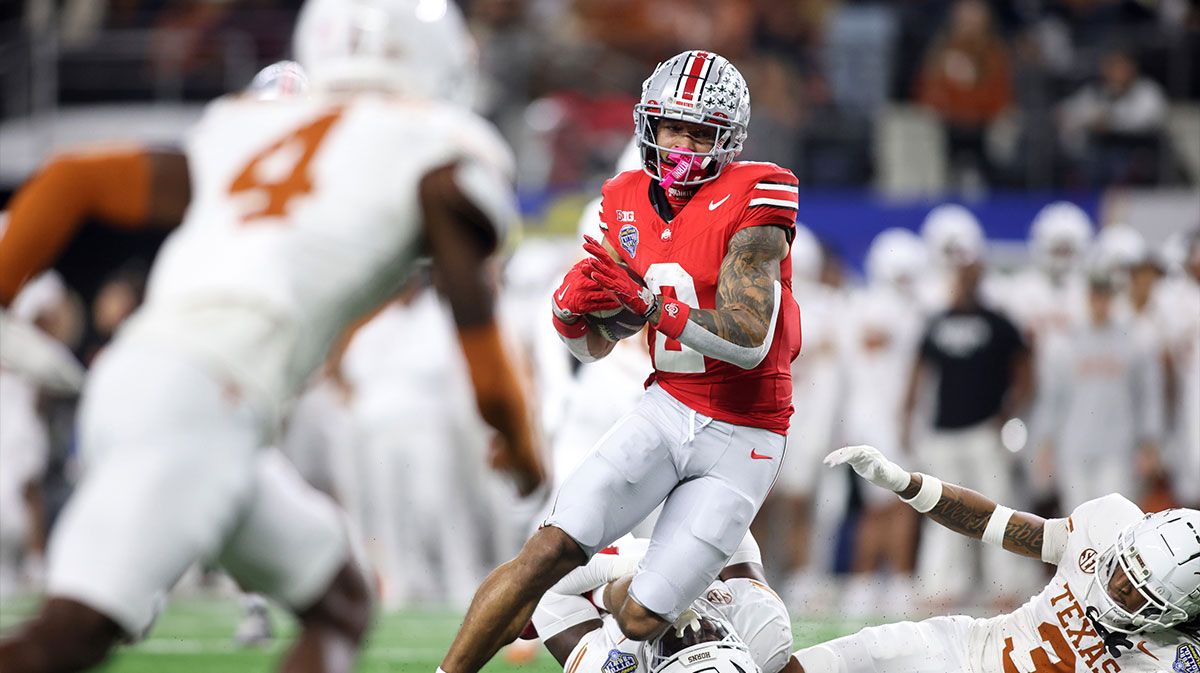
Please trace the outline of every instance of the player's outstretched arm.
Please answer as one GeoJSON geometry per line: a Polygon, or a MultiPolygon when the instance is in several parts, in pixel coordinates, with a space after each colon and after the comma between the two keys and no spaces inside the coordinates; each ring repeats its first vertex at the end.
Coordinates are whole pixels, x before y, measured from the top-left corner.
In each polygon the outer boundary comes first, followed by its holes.
{"type": "Polygon", "coordinates": [[[0,240],[0,305],[7,306],[26,281],[52,265],[86,220],[95,218],[117,228],[136,229],[152,226],[174,227],[181,220],[190,198],[190,181],[186,158],[176,150],[151,150],[135,145],[110,145],[62,153],[49,160],[14,195],[9,203],[8,221],[0,240]]]}
{"type": "Polygon", "coordinates": [[[781,300],[780,263],[787,257],[789,246],[785,229],[772,225],[745,227],[733,235],[719,273],[715,309],[697,309],[672,299],[656,296],[621,271],[612,256],[611,249],[587,237],[584,249],[594,256],[590,261],[589,276],[617,297],[623,305],[644,316],[660,332],[707,356],[748,369],[756,367],[769,351],[781,300]]]}
{"type": "Polygon", "coordinates": [[[495,218],[505,216],[499,208],[487,213],[466,196],[456,180],[457,164],[433,170],[421,180],[420,199],[427,240],[440,290],[449,302],[470,373],[478,407],[484,420],[500,434],[503,445],[495,456],[494,467],[509,471],[521,495],[529,495],[546,480],[546,471],[530,415],[530,407],[494,316],[496,287],[490,256],[497,246],[504,223],[494,222],[495,218]]]}
{"type": "Polygon", "coordinates": [[[1054,551],[1060,547],[1057,540],[1048,542],[1045,538],[1047,531],[1046,521],[1040,517],[1026,512],[1017,512],[965,487],[943,483],[935,477],[915,472],[907,472],[871,446],[850,446],[833,451],[823,460],[828,467],[849,464],[860,476],[877,485],[894,491],[906,502],[938,523],[960,534],[992,544],[1000,545],[1005,549],[1016,554],[1049,562],[1057,562],[1054,551]]]}

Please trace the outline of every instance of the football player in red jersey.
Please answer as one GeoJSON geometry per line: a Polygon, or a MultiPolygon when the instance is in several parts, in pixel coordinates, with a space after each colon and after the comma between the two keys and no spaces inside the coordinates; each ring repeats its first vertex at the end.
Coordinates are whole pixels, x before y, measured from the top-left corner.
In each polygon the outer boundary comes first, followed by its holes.
{"type": "MultiPolygon", "coordinates": [[[[540,596],[562,576],[631,528],[663,503],[648,552],[635,577],[612,585],[609,604],[623,633],[633,640],[647,640],[662,632],[712,581],[737,546],[774,481],[782,462],[792,398],[790,364],[800,349],[800,314],[790,292],[790,250],[798,198],[797,180],[789,171],[772,164],[733,161],[742,148],[750,115],[749,93],[743,78],[729,61],[711,52],[688,51],[662,63],[646,81],[634,114],[644,170],[624,172],[604,185],[601,215],[604,242],[588,239],[584,247],[592,255],[572,268],[555,294],[553,320],[567,346],[583,362],[604,356],[610,348],[580,317],[585,313],[622,306],[646,318],[654,366],[644,398],[601,439],[592,453],[562,486],[550,516],[517,558],[494,571],[480,588],[441,669],[448,673],[473,673],[523,629],[540,596]],[[645,281],[639,282],[619,266],[627,266],[645,281]]],[[[596,404],[604,404],[604,391],[596,391],[596,404]]]]}

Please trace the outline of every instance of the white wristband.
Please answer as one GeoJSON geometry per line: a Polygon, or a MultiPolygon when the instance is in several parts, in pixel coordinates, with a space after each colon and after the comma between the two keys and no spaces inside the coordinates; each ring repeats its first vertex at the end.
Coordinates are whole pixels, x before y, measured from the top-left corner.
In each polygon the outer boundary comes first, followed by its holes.
{"type": "Polygon", "coordinates": [[[941,481],[935,477],[921,473],[922,475],[922,484],[916,496],[910,499],[901,498],[902,501],[910,505],[917,511],[921,513],[926,513],[932,510],[941,499],[943,489],[943,485],[941,481]]]}
{"type": "Polygon", "coordinates": [[[998,505],[989,519],[982,536],[982,540],[984,543],[1002,547],[1005,533],[1008,523],[1014,513],[1013,509],[1004,506],[998,505]]]}

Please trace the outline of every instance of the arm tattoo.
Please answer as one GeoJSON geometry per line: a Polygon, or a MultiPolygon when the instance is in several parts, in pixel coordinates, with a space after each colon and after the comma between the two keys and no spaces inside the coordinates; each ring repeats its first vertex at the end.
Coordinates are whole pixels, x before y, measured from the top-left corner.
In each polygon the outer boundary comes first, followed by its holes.
{"type": "Polygon", "coordinates": [[[934,508],[927,515],[938,523],[961,534],[975,538],[981,538],[993,510],[979,507],[977,504],[968,502],[956,489],[945,488],[942,497],[934,508]]]}
{"type": "MultiPolygon", "coordinates": [[[[981,539],[997,504],[975,491],[951,484],[944,484],[942,497],[937,504],[927,515],[936,522],[956,532],[975,539],[981,539]]],[[[1044,534],[1044,520],[1034,515],[1022,512],[1014,512],[1005,529],[1003,548],[1015,554],[1037,559],[1041,558],[1044,534]]],[[[899,496],[910,499],[916,495],[922,482],[922,475],[914,474],[913,483],[899,496]]]]}
{"type": "Polygon", "coordinates": [[[1038,525],[1025,521],[1018,521],[1015,515],[1008,523],[1005,533],[1005,547],[1018,554],[1035,558],[1041,558],[1043,548],[1044,528],[1044,521],[1038,525]]]}
{"type": "Polygon", "coordinates": [[[780,262],[789,254],[785,230],[776,226],[752,226],[739,231],[730,239],[728,251],[720,267],[715,309],[693,309],[688,318],[710,332],[738,346],[757,347],[764,342],[774,308],[774,283],[780,279],[780,262]]]}

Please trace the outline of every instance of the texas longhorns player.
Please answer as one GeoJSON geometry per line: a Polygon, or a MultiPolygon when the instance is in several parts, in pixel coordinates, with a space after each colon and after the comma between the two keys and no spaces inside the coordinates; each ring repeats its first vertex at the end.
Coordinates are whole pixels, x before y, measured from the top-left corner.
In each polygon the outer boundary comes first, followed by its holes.
{"type": "Polygon", "coordinates": [[[430,254],[443,279],[484,416],[506,440],[503,454],[526,492],[544,479],[522,396],[493,319],[494,292],[486,260],[514,217],[509,150],[489,126],[455,102],[467,78],[469,39],[455,4],[395,0],[367,4],[311,0],[297,20],[296,50],[315,90],[311,99],[262,102],[235,97],[210,104],[186,148],[193,189],[185,221],[166,242],[151,272],[147,300],[93,367],[81,402],[80,439],[87,474],[60,520],[50,544],[47,579],[49,599],[40,614],[0,646],[0,669],[8,673],[80,670],[98,664],[121,636],[137,636],[152,625],[159,597],[196,559],[216,559],[244,587],[274,597],[297,612],[303,629],[281,668],[285,671],[350,671],[369,618],[369,590],[351,559],[336,509],[291,472],[269,469],[257,450],[271,443],[280,413],[324,359],[333,340],[346,325],[389,297],[422,255],[430,254]]]}
{"type": "MultiPolygon", "coordinates": [[[[587,237],[584,249],[592,255],[570,269],[554,298],[554,322],[567,346],[582,362],[605,356],[613,346],[589,331],[583,313],[623,306],[650,322],[649,339],[654,368],[645,395],[634,409],[615,424],[560,489],[553,511],[516,559],[496,569],[482,585],[441,668],[448,673],[475,673],[500,647],[518,636],[541,596],[554,582],[623,534],[663,502],[648,553],[637,575],[614,586],[613,614],[624,635],[645,641],[662,632],[711,583],[739,544],[778,473],[783,457],[792,393],[790,365],[801,347],[798,309],[790,293],[790,249],[798,201],[798,182],[789,171],[772,164],[733,161],[742,148],[751,111],[744,78],[729,61],[711,52],[688,51],[663,62],[646,81],[634,114],[644,170],[624,172],[604,184],[601,214],[604,244],[587,237]],[[618,264],[618,259],[645,280],[634,280],[618,264]]],[[[605,391],[595,391],[596,404],[605,404],[605,391]]]]}
{"type": "MultiPolygon", "coordinates": [[[[185,153],[174,147],[151,147],[132,142],[86,144],[59,152],[45,163],[11,198],[7,211],[0,213],[0,346],[0,363],[47,388],[78,392],[82,385],[83,369],[73,355],[38,330],[9,319],[6,308],[11,305],[19,290],[39,273],[52,266],[83,225],[92,218],[118,230],[169,229],[180,224],[190,199],[190,174],[185,153]]],[[[261,70],[242,94],[262,101],[307,94],[307,77],[294,61],[279,61],[261,70]]]]}
{"type": "Polygon", "coordinates": [[[759,545],[751,534],[747,533],[720,573],[673,626],[652,641],[633,641],[625,637],[603,601],[609,585],[637,568],[646,551],[649,540],[628,535],[593,556],[586,565],[576,568],[545,593],[533,614],[532,625],[550,653],[564,668],[564,673],[592,673],[624,670],[660,673],[667,668],[665,658],[679,653],[679,646],[711,647],[712,638],[672,638],[672,634],[702,635],[695,622],[710,617],[725,623],[734,647],[709,657],[681,657],[685,665],[672,667],[675,671],[688,668],[687,663],[701,661],[722,673],[797,673],[799,663],[792,658],[793,637],[790,617],[783,602],[766,582],[759,545]],[[739,657],[734,650],[743,648],[747,657],[739,657]]]}
{"type": "Polygon", "coordinates": [[[863,478],[897,493],[903,500],[939,524],[967,536],[1058,567],[1046,587],[1013,613],[985,619],[953,616],[878,626],[794,654],[806,673],[1163,673],[1195,673],[1200,670],[1200,511],[1180,508],[1144,515],[1137,506],[1116,493],[1080,504],[1068,518],[1047,520],[997,504],[981,494],[924,474],[907,472],[868,445],[840,448],[825,458],[826,465],[849,464],[863,478]]]}

